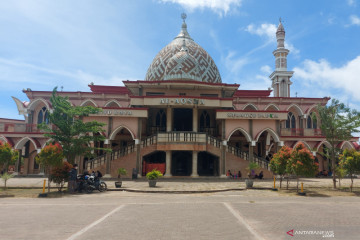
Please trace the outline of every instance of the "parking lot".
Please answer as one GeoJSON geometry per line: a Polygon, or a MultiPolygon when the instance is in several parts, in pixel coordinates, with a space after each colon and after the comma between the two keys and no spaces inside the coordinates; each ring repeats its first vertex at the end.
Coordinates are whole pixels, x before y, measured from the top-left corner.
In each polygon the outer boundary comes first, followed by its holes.
{"type": "Polygon", "coordinates": [[[233,191],[217,193],[185,194],[135,193],[125,191],[87,194],[77,194],[66,197],[41,199],[35,198],[6,198],[0,199],[0,239],[149,239],[323,239],[324,234],[334,239],[358,239],[360,220],[360,206],[358,197],[306,197],[282,195],[276,192],[257,190],[248,190],[244,191],[233,191]]]}

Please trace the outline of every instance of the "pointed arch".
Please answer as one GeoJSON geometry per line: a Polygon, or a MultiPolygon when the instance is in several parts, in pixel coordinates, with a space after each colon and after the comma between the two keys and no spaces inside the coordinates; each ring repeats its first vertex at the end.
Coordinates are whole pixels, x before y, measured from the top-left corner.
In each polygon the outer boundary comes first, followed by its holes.
{"type": "Polygon", "coordinates": [[[276,109],[278,110],[276,111],[280,111],[280,109],[276,104],[272,103],[269,104],[264,108],[265,112],[268,108],[272,107],[276,109]]]}
{"type": "Polygon", "coordinates": [[[235,129],[230,133],[228,139],[227,137],[227,141],[229,141],[231,137],[236,131],[240,131],[245,137],[248,142],[251,142],[252,140],[252,139],[249,133],[244,129],[240,127],[239,127],[235,129]]]}
{"type": "Polygon", "coordinates": [[[292,148],[295,148],[298,144],[302,143],[309,149],[307,150],[313,151],[309,144],[305,141],[300,140],[298,141],[294,144],[292,148]]]}
{"type": "Polygon", "coordinates": [[[81,103],[80,106],[84,106],[88,103],[90,103],[94,105],[95,107],[99,107],[98,106],[95,101],[94,101],[91,99],[87,99],[81,103]]]}
{"type": "Polygon", "coordinates": [[[343,150],[347,147],[346,146],[350,149],[355,149],[354,145],[350,142],[348,141],[344,141],[340,143],[338,147],[343,150]]]}
{"type": "Polygon", "coordinates": [[[315,108],[319,105],[316,104],[314,104],[310,106],[305,112],[306,114],[310,114],[314,108],[315,108]]]}
{"type": "Polygon", "coordinates": [[[318,152],[320,147],[322,146],[320,145],[324,145],[323,144],[329,148],[331,148],[331,145],[328,141],[324,140],[322,141],[317,144],[316,143],[315,149],[316,147],[316,152],[318,152]]]}
{"type": "Polygon", "coordinates": [[[37,139],[32,138],[28,137],[25,137],[23,138],[17,142],[15,146],[14,145],[14,149],[22,149],[26,143],[26,142],[30,141],[38,151],[39,150],[41,149],[41,145],[37,139]]]}
{"type": "Polygon", "coordinates": [[[29,106],[28,104],[28,109],[33,110],[41,103],[43,103],[44,104],[46,108],[50,110],[50,106],[48,102],[43,98],[37,98],[30,102],[29,106]]]}
{"type": "Polygon", "coordinates": [[[242,109],[242,110],[246,110],[247,107],[252,107],[254,111],[255,110],[259,110],[258,109],[254,104],[250,103],[246,104],[242,109]]]}
{"type": "Polygon", "coordinates": [[[298,105],[293,103],[293,104],[290,105],[287,109],[288,112],[293,106],[296,110],[297,108],[297,112],[299,116],[303,116],[304,114],[302,110],[298,105]]]}
{"type": "Polygon", "coordinates": [[[269,128],[266,128],[264,129],[257,134],[255,138],[255,141],[258,142],[259,138],[263,132],[264,133],[266,131],[272,136],[275,141],[276,142],[280,142],[280,138],[279,137],[273,129],[269,128]]]}
{"type": "Polygon", "coordinates": [[[121,125],[118,127],[110,134],[109,139],[110,140],[114,140],[116,135],[117,135],[117,133],[121,131],[123,129],[125,129],[129,131],[134,141],[136,137],[136,136],[127,126],[121,125]]]}
{"type": "Polygon", "coordinates": [[[117,105],[119,107],[123,107],[121,105],[117,100],[113,99],[114,100],[109,100],[104,106],[104,107],[108,107],[109,105],[113,103],[117,105]]]}
{"type": "Polygon", "coordinates": [[[8,143],[12,148],[14,145],[14,144],[11,138],[8,138],[2,135],[0,137],[0,141],[4,143],[8,143]]]}

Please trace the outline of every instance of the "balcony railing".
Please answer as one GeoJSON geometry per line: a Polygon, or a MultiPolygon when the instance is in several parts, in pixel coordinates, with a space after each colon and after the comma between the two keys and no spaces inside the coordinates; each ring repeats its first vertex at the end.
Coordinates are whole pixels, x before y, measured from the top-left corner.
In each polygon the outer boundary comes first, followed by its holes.
{"type": "Polygon", "coordinates": [[[321,129],[316,129],[292,128],[281,128],[280,131],[281,136],[322,136],[321,129]]]}
{"type": "Polygon", "coordinates": [[[158,143],[166,143],[175,142],[180,143],[178,142],[187,143],[206,143],[206,135],[205,133],[187,132],[169,132],[165,133],[158,133],[157,135],[157,139],[158,143]]]}

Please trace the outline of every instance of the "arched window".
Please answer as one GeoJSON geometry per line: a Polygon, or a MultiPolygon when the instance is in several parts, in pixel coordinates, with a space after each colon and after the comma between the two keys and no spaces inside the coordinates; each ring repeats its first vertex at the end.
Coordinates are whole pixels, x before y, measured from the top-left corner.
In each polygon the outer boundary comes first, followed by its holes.
{"type": "Polygon", "coordinates": [[[296,121],[295,117],[293,113],[289,112],[288,115],[286,122],[286,126],[284,127],[289,128],[296,128],[296,121]]]}
{"type": "Polygon", "coordinates": [[[37,124],[45,123],[47,124],[49,123],[49,119],[48,112],[46,108],[47,107],[43,107],[39,112],[38,115],[37,124]]]}
{"type": "Polygon", "coordinates": [[[313,120],[313,129],[317,129],[317,119],[315,117],[311,120],[313,120]]]}
{"type": "Polygon", "coordinates": [[[162,110],[161,110],[157,112],[156,117],[156,127],[159,127],[161,132],[166,130],[166,113],[162,110]]]}
{"type": "Polygon", "coordinates": [[[312,128],[312,119],[310,115],[307,117],[307,128],[310,129],[312,128]]]}
{"type": "Polygon", "coordinates": [[[200,117],[200,130],[203,131],[204,131],[204,128],[209,128],[210,126],[210,117],[207,111],[203,111],[200,117]]]}
{"type": "Polygon", "coordinates": [[[313,113],[311,113],[307,118],[307,128],[310,129],[317,129],[317,120],[313,115],[313,113]]]}

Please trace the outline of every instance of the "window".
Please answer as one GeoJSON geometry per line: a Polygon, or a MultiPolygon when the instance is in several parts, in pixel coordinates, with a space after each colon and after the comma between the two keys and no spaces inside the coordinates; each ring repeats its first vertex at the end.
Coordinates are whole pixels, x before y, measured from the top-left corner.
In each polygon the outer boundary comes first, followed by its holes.
{"type": "Polygon", "coordinates": [[[311,113],[307,118],[307,128],[310,129],[317,129],[317,120],[314,116],[313,118],[313,113],[311,113]]]}
{"type": "Polygon", "coordinates": [[[37,124],[39,124],[44,123],[49,124],[49,117],[48,112],[46,108],[47,107],[43,107],[39,112],[38,115],[37,124]]]}
{"type": "Polygon", "coordinates": [[[157,111],[156,118],[156,126],[162,128],[166,128],[166,115],[164,111],[164,110],[161,109],[158,113],[157,111]]]}
{"type": "Polygon", "coordinates": [[[284,127],[289,128],[296,128],[296,121],[295,117],[293,113],[289,112],[288,115],[286,122],[286,126],[284,127]]]}
{"type": "Polygon", "coordinates": [[[146,92],[146,96],[158,96],[165,95],[165,93],[161,92],[146,92]]]}
{"type": "Polygon", "coordinates": [[[209,128],[210,126],[210,117],[208,113],[206,112],[208,111],[203,111],[200,117],[200,129],[203,130],[205,129],[203,128],[209,128]]]}

